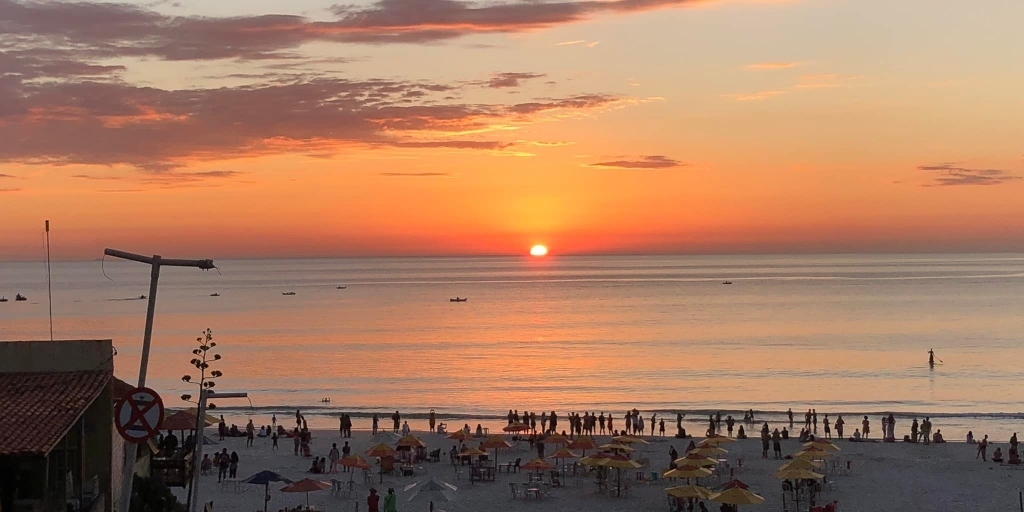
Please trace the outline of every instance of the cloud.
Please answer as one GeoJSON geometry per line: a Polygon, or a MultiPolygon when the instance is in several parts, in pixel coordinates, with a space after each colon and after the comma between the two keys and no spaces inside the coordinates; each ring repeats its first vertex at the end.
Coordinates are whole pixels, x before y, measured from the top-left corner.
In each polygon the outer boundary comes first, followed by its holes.
{"type": "Polygon", "coordinates": [[[768,91],[760,91],[753,93],[744,93],[726,94],[722,96],[739,102],[760,101],[785,94],[789,91],[781,90],[770,90],[768,91]]]}
{"type": "Polygon", "coordinates": [[[567,41],[556,43],[555,42],[554,46],[565,46],[583,44],[587,42],[586,40],[573,40],[571,41],[567,41]]]}
{"type": "Polygon", "coordinates": [[[864,78],[861,75],[819,74],[817,75],[805,75],[800,77],[800,80],[795,87],[798,88],[831,88],[844,86],[847,82],[864,78]]]}
{"type": "Polygon", "coordinates": [[[125,165],[169,176],[163,179],[180,183],[225,177],[211,172],[200,175],[172,174],[179,167],[208,161],[286,153],[320,156],[336,154],[346,147],[376,147],[380,146],[501,150],[508,144],[492,140],[454,141],[447,138],[459,134],[484,133],[573,113],[594,112],[640,100],[600,94],[584,94],[509,104],[443,102],[437,98],[450,93],[451,85],[414,81],[323,77],[284,84],[261,84],[203,89],[168,90],[114,81],[0,81],[0,113],[0,162],[43,164],[125,165]]]}
{"type": "Polygon", "coordinates": [[[504,73],[498,73],[488,80],[481,83],[488,88],[508,88],[519,87],[523,81],[544,77],[547,75],[541,73],[509,72],[504,73]]]}
{"type": "Polygon", "coordinates": [[[918,166],[918,170],[934,173],[933,182],[926,186],[990,185],[997,185],[1012,181],[1021,179],[1021,177],[1008,170],[985,168],[969,168],[960,166],[954,162],[935,165],[918,166]]]}
{"type": "Polygon", "coordinates": [[[13,175],[8,174],[4,174],[0,173],[0,179],[16,179],[17,177],[13,175]]]}
{"type": "Polygon", "coordinates": [[[395,172],[385,172],[383,173],[379,173],[380,176],[393,177],[448,177],[453,176],[449,173],[437,172],[421,172],[417,173],[395,172]]]}
{"type": "Polygon", "coordinates": [[[89,180],[106,181],[114,181],[121,180],[123,177],[113,176],[99,176],[80,174],[70,176],[73,178],[89,180]]]}
{"type": "Polygon", "coordinates": [[[595,41],[588,43],[586,46],[589,48],[593,48],[600,44],[600,41],[595,41]]]}
{"type": "Polygon", "coordinates": [[[748,64],[747,69],[754,70],[771,70],[790,69],[807,65],[805,62],[765,62],[761,63],[748,64]]]}
{"type": "Polygon", "coordinates": [[[677,160],[661,155],[650,155],[640,157],[634,160],[619,160],[600,162],[587,165],[591,167],[627,169],[658,169],[671,168],[685,166],[686,164],[677,160]]]}
{"type": "Polygon", "coordinates": [[[686,7],[701,0],[573,0],[557,2],[518,2],[476,3],[453,0],[383,0],[364,6],[339,5],[332,8],[334,20],[316,20],[294,15],[265,15],[228,17],[176,16],[164,14],[143,6],[109,2],[47,2],[28,0],[0,0],[0,39],[11,44],[62,50],[70,49],[94,59],[122,57],[154,57],[166,60],[203,60],[233,58],[249,60],[295,58],[289,51],[311,42],[416,43],[444,40],[478,33],[516,33],[584,21],[597,16],[686,7]]]}
{"type": "Polygon", "coordinates": [[[0,188],[0,193],[6,193],[11,192],[9,193],[17,192],[23,190],[20,188],[0,188]]]}

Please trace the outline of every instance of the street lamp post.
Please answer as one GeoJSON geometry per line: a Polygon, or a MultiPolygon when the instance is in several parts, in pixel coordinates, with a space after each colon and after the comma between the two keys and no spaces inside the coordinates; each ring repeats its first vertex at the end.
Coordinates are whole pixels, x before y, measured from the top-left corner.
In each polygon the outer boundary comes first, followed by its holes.
{"type": "Polygon", "coordinates": [[[193,465],[191,489],[191,503],[187,504],[189,512],[198,512],[197,503],[199,503],[199,484],[201,471],[195,471],[196,465],[201,464],[201,460],[205,436],[205,417],[207,406],[207,401],[212,398],[220,399],[223,398],[247,398],[247,393],[243,392],[232,392],[226,393],[216,392],[211,389],[207,388],[202,390],[201,388],[197,414],[200,428],[196,436],[193,460],[193,465]]]}
{"type": "MultiPolygon", "coordinates": [[[[151,265],[151,280],[149,297],[138,383],[138,387],[145,387],[146,381],[158,284],[161,266],[193,267],[208,270],[215,268],[213,260],[209,259],[201,260],[163,259],[159,254],[150,257],[107,248],[104,252],[105,255],[143,263],[151,265]]],[[[122,482],[122,494],[119,504],[120,512],[129,512],[134,476],[134,466],[137,454],[137,447],[134,443],[126,442],[122,482]]]]}

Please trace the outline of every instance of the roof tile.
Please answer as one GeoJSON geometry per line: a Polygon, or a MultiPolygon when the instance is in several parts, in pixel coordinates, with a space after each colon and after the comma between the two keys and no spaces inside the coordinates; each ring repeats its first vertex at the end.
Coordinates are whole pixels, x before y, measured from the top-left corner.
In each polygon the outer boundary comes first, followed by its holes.
{"type": "Polygon", "coordinates": [[[45,455],[59,442],[80,416],[99,395],[111,377],[111,372],[93,371],[86,372],[4,373],[0,373],[0,449],[0,455],[23,455],[32,454],[45,455]]]}

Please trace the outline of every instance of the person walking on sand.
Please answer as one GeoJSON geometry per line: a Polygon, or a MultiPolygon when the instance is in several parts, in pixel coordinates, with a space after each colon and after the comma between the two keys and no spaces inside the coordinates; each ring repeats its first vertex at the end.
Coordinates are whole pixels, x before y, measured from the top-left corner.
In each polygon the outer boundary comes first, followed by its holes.
{"type": "Polygon", "coordinates": [[[436,431],[436,414],[434,409],[430,409],[428,416],[429,430],[432,433],[436,431]]]}
{"type": "Polygon", "coordinates": [[[976,459],[980,457],[983,461],[987,461],[986,454],[988,443],[988,437],[986,434],[984,437],[978,444],[976,459]]]}
{"type": "Polygon", "coordinates": [[[401,429],[402,433],[403,436],[407,436],[410,434],[411,430],[407,420],[403,423],[402,430],[401,429]]]}
{"type": "Polygon", "coordinates": [[[659,420],[659,435],[663,437],[665,436],[665,423],[664,418],[663,418],[659,420]]]}
{"type": "Polygon", "coordinates": [[[811,429],[811,409],[810,410],[809,408],[805,414],[805,427],[804,425],[805,430],[810,431],[811,429]]]}
{"type": "Polygon", "coordinates": [[[372,417],[372,434],[375,435],[378,433],[379,423],[379,418],[377,414],[378,413],[374,413],[372,417]]]}
{"type": "Polygon", "coordinates": [[[336,443],[332,443],[332,448],[329,453],[328,457],[330,461],[330,468],[329,470],[331,474],[337,473],[337,465],[340,458],[340,451],[339,451],[336,443]]]}
{"type": "Polygon", "coordinates": [[[789,408],[787,412],[789,423],[790,429],[792,429],[794,425],[794,417],[793,413],[792,408],[789,408]]]}
{"type": "Polygon", "coordinates": [[[870,422],[868,416],[864,415],[862,423],[862,435],[863,439],[868,439],[870,430],[870,422]]]}
{"type": "Polygon", "coordinates": [[[384,502],[384,512],[398,512],[397,503],[397,496],[393,488],[389,488],[388,493],[385,497],[384,502]]]}
{"type": "Polygon", "coordinates": [[[379,512],[379,503],[380,497],[377,493],[376,489],[371,487],[369,490],[369,494],[367,497],[367,502],[368,512],[379,512]]]}
{"type": "Polygon", "coordinates": [[[400,412],[396,410],[392,416],[393,424],[393,432],[397,434],[400,430],[400,422],[401,418],[399,413],[400,412]]]}
{"type": "Polygon", "coordinates": [[[656,413],[652,413],[650,420],[651,434],[652,438],[655,434],[656,418],[656,413]]]}
{"type": "Polygon", "coordinates": [[[831,434],[830,421],[826,413],[823,418],[823,426],[826,439],[831,439],[831,434]]]}
{"type": "Polygon", "coordinates": [[[843,429],[845,423],[841,415],[838,415],[836,420],[835,425],[836,430],[838,439],[843,439],[843,429]]]}
{"type": "Polygon", "coordinates": [[[775,459],[782,459],[781,442],[781,437],[780,432],[777,427],[772,434],[773,450],[775,459]]]}

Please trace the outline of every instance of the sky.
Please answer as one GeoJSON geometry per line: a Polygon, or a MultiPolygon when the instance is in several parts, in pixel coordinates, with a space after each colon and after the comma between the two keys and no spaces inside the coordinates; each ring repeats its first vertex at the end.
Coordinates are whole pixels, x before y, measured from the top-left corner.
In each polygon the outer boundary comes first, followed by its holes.
{"type": "Polygon", "coordinates": [[[1024,1],[988,0],[982,4],[947,0],[497,0],[389,0],[335,4],[330,0],[0,1],[0,261],[41,258],[44,219],[51,220],[54,258],[98,258],[104,247],[182,257],[253,257],[525,254],[533,244],[546,244],[553,254],[920,252],[1024,252],[1024,45],[1019,37],[1024,1]]]}

